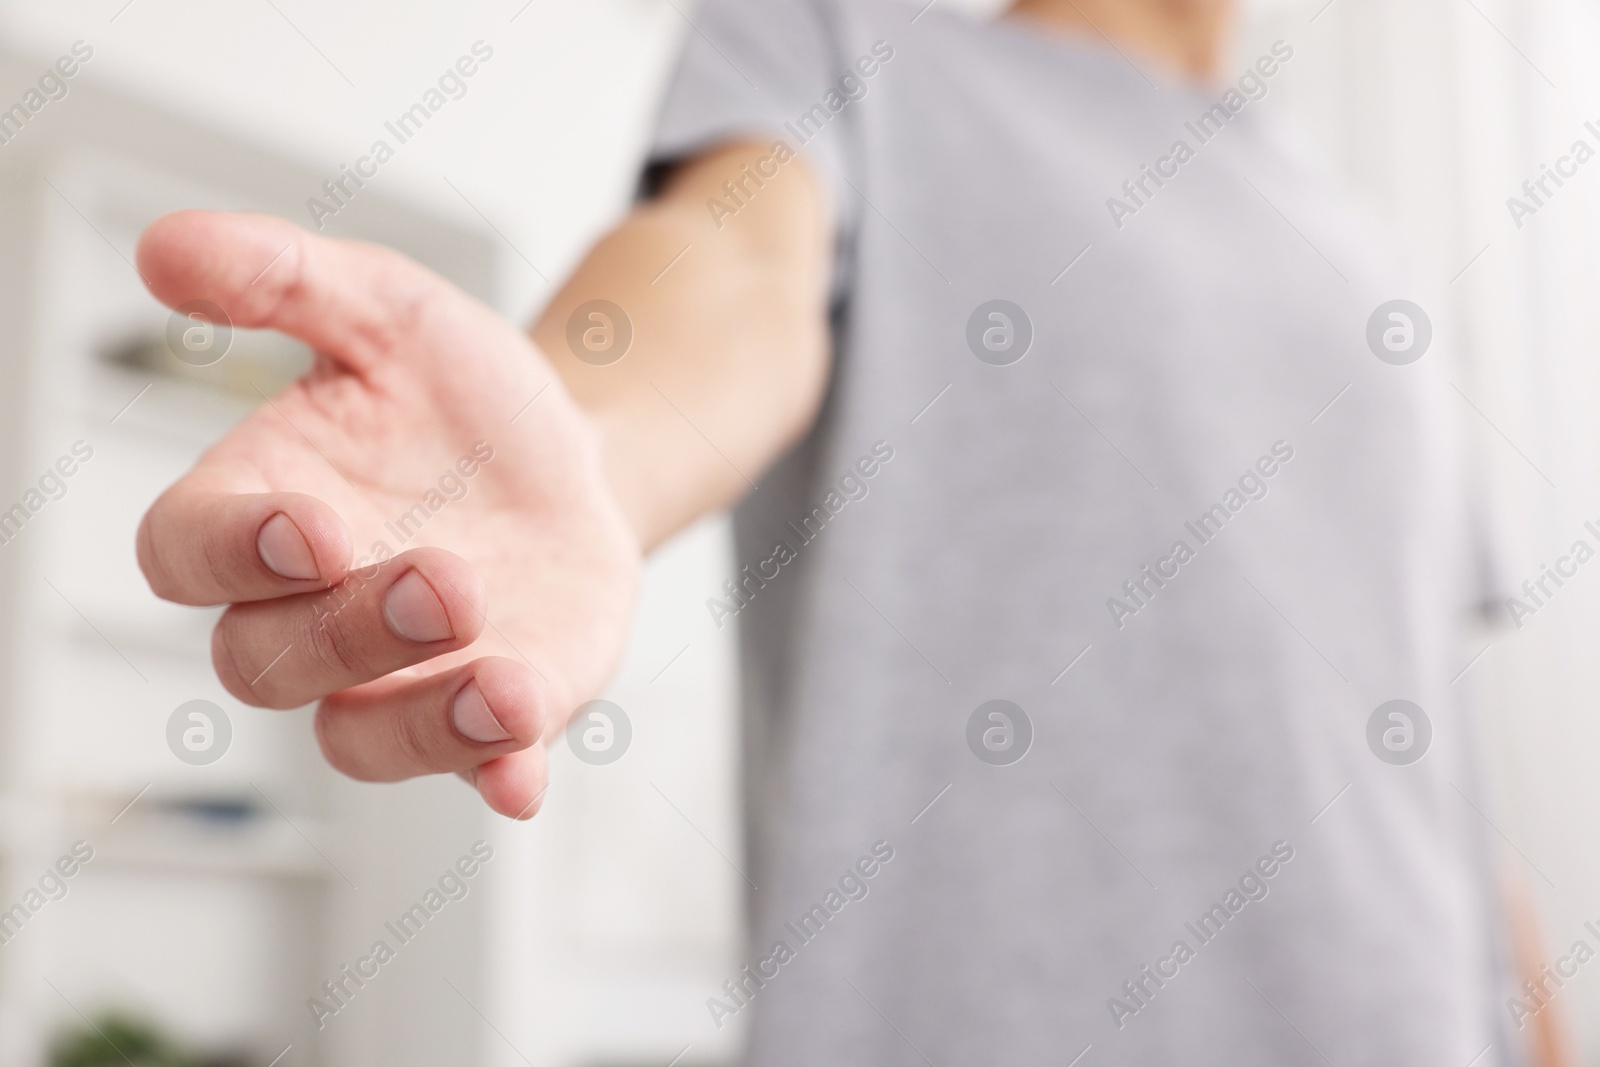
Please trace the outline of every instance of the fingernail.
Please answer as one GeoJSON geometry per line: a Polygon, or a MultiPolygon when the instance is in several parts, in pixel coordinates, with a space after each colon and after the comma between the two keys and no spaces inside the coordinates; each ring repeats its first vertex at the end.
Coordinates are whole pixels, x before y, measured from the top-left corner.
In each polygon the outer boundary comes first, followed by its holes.
{"type": "Polygon", "coordinates": [[[442,603],[427,582],[417,570],[410,570],[390,587],[385,597],[384,614],[391,629],[401,638],[418,643],[429,643],[450,639],[453,635],[453,630],[442,603]]]}
{"type": "Polygon", "coordinates": [[[476,681],[471,681],[455,696],[452,707],[452,717],[455,727],[462,735],[475,742],[488,743],[509,739],[512,735],[504,729],[491,712],[476,681]]]}
{"type": "Polygon", "coordinates": [[[269,518],[259,531],[257,541],[258,554],[265,565],[276,574],[282,577],[295,580],[314,579],[320,577],[316,561],[306,540],[286,514],[280,512],[269,518]]]}

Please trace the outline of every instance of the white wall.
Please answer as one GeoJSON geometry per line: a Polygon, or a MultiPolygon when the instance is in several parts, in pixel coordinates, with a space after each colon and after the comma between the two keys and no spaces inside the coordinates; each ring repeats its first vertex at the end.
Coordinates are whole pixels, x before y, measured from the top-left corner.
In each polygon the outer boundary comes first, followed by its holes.
{"type": "Polygon", "coordinates": [[[410,198],[434,211],[480,222],[452,184],[522,253],[509,251],[506,310],[521,317],[543,300],[548,287],[520,256],[556,279],[607,216],[620,209],[631,190],[629,168],[653,113],[652,89],[664,76],[683,20],[660,0],[596,0],[580,3],[535,0],[519,13],[523,0],[317,4],[298,0],[221,4],[192,0],[136,0],[118,12],[125,0],[68,0],[52,4],[0,3],[0,32],[13,46],[49,61],[80,37],[96,49],[84,75],[297,157],[333,176],[382,134],[382,123],[410,105],[447,65],[479,38],[495,48],[495,58],[471,81],[468,96],[452,105],[384,167],[378,183],[387,195],[410,198]]]}

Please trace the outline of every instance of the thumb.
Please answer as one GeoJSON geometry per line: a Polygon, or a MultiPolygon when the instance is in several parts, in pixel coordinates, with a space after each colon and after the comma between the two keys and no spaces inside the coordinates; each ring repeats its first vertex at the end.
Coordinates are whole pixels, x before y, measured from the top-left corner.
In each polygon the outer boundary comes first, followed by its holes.
{"type": "Polygon", "coordinates": [[[231,327],[274,329],[294,337],[358,371],[380,359],[450,288],[436,275],[397,252],[380,246],[320,237],[282,219],[264,214],[181,211],[160,218],[142,233],[136,253],[138,268],[151,292],[171,308],[201,300],[218,306],[231,327]]]}

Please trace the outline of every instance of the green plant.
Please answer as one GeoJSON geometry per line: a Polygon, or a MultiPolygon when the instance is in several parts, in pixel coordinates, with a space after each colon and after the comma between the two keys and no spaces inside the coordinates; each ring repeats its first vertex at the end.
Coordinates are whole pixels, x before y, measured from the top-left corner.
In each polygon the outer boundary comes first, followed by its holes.
{"type": "Polygon", "coordinates": [[[195,1067],[195,1061],[183,1052],[155,1025],[125,1013],[107,1012],[88,1024],[62,1033],[51,1046],[49,1067],[125,1067],[130,1063],[137,1067],[195,1067]]]}

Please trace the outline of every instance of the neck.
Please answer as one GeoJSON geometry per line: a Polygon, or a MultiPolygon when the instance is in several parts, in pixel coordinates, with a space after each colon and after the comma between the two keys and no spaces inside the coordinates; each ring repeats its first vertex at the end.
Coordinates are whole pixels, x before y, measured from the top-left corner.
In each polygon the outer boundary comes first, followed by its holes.
{"type": "Polygon", "coordinates": [[[1005,17],[1041,24],[1098,40],[1104,37],[1121,50],[1133,52],[1190,81],[1209,82],[1218,76],[1232,23],[1232,4],[1226,0],[1014,0],[1005,17]]]}

